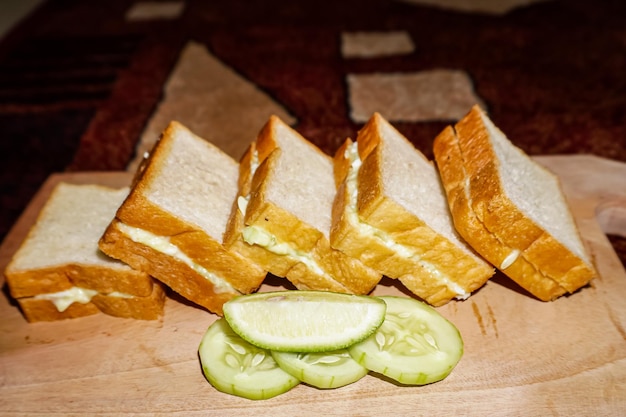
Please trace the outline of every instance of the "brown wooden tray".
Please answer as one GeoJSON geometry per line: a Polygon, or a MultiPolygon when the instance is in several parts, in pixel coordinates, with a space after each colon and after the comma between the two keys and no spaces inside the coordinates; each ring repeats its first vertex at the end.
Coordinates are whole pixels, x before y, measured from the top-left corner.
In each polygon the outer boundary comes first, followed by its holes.
{"type": "MultiPolygon", "coordinates": [[[[538,156],[536,160],[558,173],[587,246],[601,275],[592,285],[571,296],[545,304],[526,295],[504,277],[499,275],[466,301],[450,303],[438,310],[458,326],[465,341],[465,355],[450,376],[442,382],[422,387],[403,387],[370,375],[349,386],[327,391],[301,385],[287,393],[266,401],[251,401],[217,392],[203,377],[196,351],[204,331],[217,317],[177,299],[167,299],[164,319],[154,322],[135,321],[99,315],[59,322],[27,324],[6,293],[0,297],[0,414],[25,416],[46,415],[148,415],[173,414],[183,416],[271,416],[464,415],[623,415],[626,403],[626,273],[603,232],[626,235],[626,164],[590,156],[538,156]]],[[[2,271],[27,232],[54,184],[62,181],[120,186],[128,183],[130,176],[125,173],[73,173],[50,176],[0,247],[0,267],[2,271]]],[[[374,290],[376,294],[397,294],[401,290],[386,280],[374,290]]],[[[279,280],[264,284],[263,290],[282,288],[279,280]]]]}

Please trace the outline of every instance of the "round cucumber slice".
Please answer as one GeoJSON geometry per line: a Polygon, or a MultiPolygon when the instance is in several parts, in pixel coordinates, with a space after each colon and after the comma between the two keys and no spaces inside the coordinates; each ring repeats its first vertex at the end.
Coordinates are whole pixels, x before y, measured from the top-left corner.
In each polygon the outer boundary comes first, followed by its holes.
{"type": "Polygon", "coordinates": [[[350,355],[347,349],[342,349],[332,352],[310,353],[300,353],[272,351],[272,356],[281,368],[303,382],[312,386],[324,389],[341,387],[357,381],[367,374],[368,370],[364,367],[356,362],[350,355]]]}
{"type": "Polygon", "coordinates": [[[386,319],[373,335],[349,348],[350,355],[359,363],[370,370],[386,376],[403,384],[412,385],[422,385],[442,380],[449,374],[459,361],[463,353],[463,341],[457,328],[433,308],[419,301],[409,298],[390,296],[381,296],[387,305],[386,319]]]}
{"type": "Polygon", "coordinates": [[[254,400],[267,399],[286,392],[298,384],[299,380],[280,368],[269,351],[253,346],[234,333],[225,320],[219,319],[207,329],[200,343],[198,352],[204,375],[211,384],[219,391],[254,400]]]}
{"type": "Polygon", "coordinates": [[[324,291],[278,291],[239,296],[225,303],[223,307],[224,317],[235,333],[252,344],[269,350],[293,352],[326,352],[345,348],[371,335],[381,324],[385,318],[386,304],[376,297],[336,293],[324,291]]]}

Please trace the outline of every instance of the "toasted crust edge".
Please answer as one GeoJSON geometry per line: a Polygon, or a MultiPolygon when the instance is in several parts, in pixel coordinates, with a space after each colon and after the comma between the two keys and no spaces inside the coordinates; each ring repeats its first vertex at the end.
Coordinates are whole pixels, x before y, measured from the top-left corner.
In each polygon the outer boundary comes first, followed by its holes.
{"type": "MultiPolygon", "coordinates": [[[[397,242],[418,249],[423,261],[435,266],[437,270],[451,278],[455,278],[456,283],[470,293],[483,286],[493,274],[493,268],[477,256],[473,256],[433,230],[423,221],[416,216],[406,211],[403,207],[387,196],[382,186],[381,171],[382,156],[379,145],[382,139],[379,134],[381,124],[386,122],[377,112],[359,132],[357,138],[358,149],[362,164],[358,174],[358,189],[357,210],[360,221],[385,231],[397,242]]],[[[447,286],[439,283],[439,278],[423,266],[421,262],[403,257],[388,247],[378,238],[362,233],[354,226],[346,213],[349,201],[345,180],[347,173],[343,155],[349,143],[347,140],[335,155],[336,170],[344,182],[339,186],[333,209],[333,227],[331,231],[331,245],[356,258],[390,278],[397,278],[413,293],[432,305],[441,306],[459,295],[447,286]]],[[[405,139],[396,129],[397,135],[405,139]]]]}
{"type": "Polygon", "coordinates": [[[594,268],[575,255],[542,228],[524,215],[504,193],[498,175],[496,157],[491,147],[488,134],[482,120],[480,107],[474,106],[465,118],[455,125],[456,130],[449,126],[437,136],[434,142],[434,152],[457,230],[479,253],[534,296],[543,301],[551,301],[567,293],[571,293],[588,284],[596,275],[594,268]],[[506,268],[502,268],[503,261],[516,249],[520,251],[519,256],[506,268]],[[487,210],[481,210],[483,220],[478,214],[479,206],[498,207],[498,213],[492,216],[487,210]],[[472,153],[468,155],[468,142],[472,143],[472,153]],[[469,189],[469,196],[466,190],[466,181],[469,189]]]}
{"type": "MultiPolygon", "coordinates": [[[[286,278],[299,289],[312,289],[362,294],[369,293],[381,279],[380,274],[358,261],[332,248],[327,238],[319,231],[265,198],[265,185],[272,180],[273,166],[281,155],[281,150],[273,136],[276,124],[281,123],[293,131],[276,116],[272,116],[261,130],[254,144],[250,146],[241,160],[240,169],[240,178],[249,179],[240,184],[239,196],[245,196],[249,190],[250,198],[245,217],[238,211],[232,213],[225,239],[229,246],[258,262],[271,273],[277,276],[286,278]],[[326,273],[320,274],[307,267],[301,262],[289,257],[273,253],[266,249],[257,245],[251,245],[243,241],[241,234],[244,227],[257,225],[275,235],[281,241],[311,255],[326,273]],[[258,151],[259,168],[251,175],[249,162],[255,149],[258,151]]],[[[294,136],[308,144],[316,152],[322,152],[295,131],[294,136]]]]}
{"type": "Polygon", "coordinates": [[[101,293],[120,292],[139,297],[149,296],[153,290],[154,281],[148,274],[132,269],[113,269],[97,265],[65,264],[47,268],[19,271],[4,271],[11,294],[15,298],[20,298],[34,296],[38,294],[59,292],[69,289],[75,286],[92,289],[101,293]]]}
{"type": "Polygon", "coordinates": [[[225,302],[242,293],[234,292],[217,292],[213,284],[185,263],[145,245],[134,241],[118,228],[119,220],[114,220],[107,229],[99,243],[102,250],[110,256],[124,261],[134,268],[147,273],[154,277],[185,298],[219,315],[222,315],[222,307],[225,302]]]}
{"type": "Polygon", "coordinates": [[[96,294],[88,304],[73,303],[61,313],[52,302],[48,300],[29,297],[16,299],[27,322],[54,321],[83,317],[95,314],[102,313],[116,317],[143,320],[156,320],[162,317],[166,294],[160,283],[155,283],[149,296],[127,298],[110,296],[103,294],[96,294]]]}
{"type": "MultiPolygon", "coordinates": [[[[100,265],[70,261],[62,263],[51,264],[46,267],[19,269],[16,265],[16,259],[33,234],[42,231],[38,226],[41,219],[49,213],[50,207],[48,203],[53,199],[59,197],[59,192],[70,187],[88,187],[92,189],[99,189],[105,192],[120,190],[99,184],[86,184],[80,185],[69,183],[59,182],[51,191],[46,202],[38,214],[33,224],[5,269],[4,274],[11,296],[15,299],[34,296],[40,294],[57,292],[67,290],[75,286],[92,289],[101,293],[109,293],[115,291],[141,297],[149,296],[153,290],[153,279],[146,274],[132,269],[121,263],[112,262],[110,266],[100,265]]],[[[97,251],[96,245],[93,251],[97,251]]]]}
{"type": "Polygon", "coordinates": [[[100,249],[110,256],[123,261],[138,270],[147,271],[154,277],[191,301],[221,315],[223,303],[234,296],[241,293],[245,294],[255,291],[262,283],[266,275],[266,270],[242,254],[232,251],[197,227],[177,218],[171,213],[158,207],[147,199],[144,194],[153,178],[159,175],[160,167],[166,159],[173,140],[173,132],[177,129],[187,129],[178,122],[172,122],[165,130],[148,157],[140,166],[136,174],[133,185],[128,196],[117,211],[116,216],[99,241],[100,249]],[[235,288],[236,292],[226,294],[217,293],[210,282],[184,263],[144,245],[134,242],[117,227],[118,222],[147,231],[156,235],[166,237],[193,261],[226,281],[235,288]]]}

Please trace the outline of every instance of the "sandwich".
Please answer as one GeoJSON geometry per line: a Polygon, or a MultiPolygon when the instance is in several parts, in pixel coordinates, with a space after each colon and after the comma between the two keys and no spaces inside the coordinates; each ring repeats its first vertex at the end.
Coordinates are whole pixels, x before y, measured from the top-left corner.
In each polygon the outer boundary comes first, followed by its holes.
{"type": "Polygon", "coordinates": [[[331,247],[330,242],[331,216],[334,197],[336,193],[332,158],[323,152],[276,116],[271,116],[240,160],[240,178],[236,207],[231,216],[225,236],[226,245],[252,259],[275,276],[284,277],[298,289],[320,290],[360,294],[368,294],[382,278],[380,274],[348,255],[331,247]]]}
{"type": "Polygon", "coordinates": [[[337,190],[333,210],[330,240],[332,246],[390,278],[397,279],[411,292],[431,305],[440,306],[454,299],[465,299],[484,284],[494,274],[494,268],[477,254],[459,235],[455,230],[436,167],[398,131],[378,113],[374,114],[358,133],[355,143],[349,139],[335,153],[335,179],[337,190]]]}
{"type": "Polygon", "coordinates": [[[85,316],[103,312],[112,316],[151,320],[158,319],[162,314],[166,294],[161,285],[155,282],[148,274],[133,269],[124,263],[107,256],[98,249],[98,240],[119,206],[128,193],[128,188],[115,189],[98,185],[78,185],[61,182],[54,188],[25,239],[6,267],[5,274],[10,293],[17,301],[25,317],[29,322],[58,320],[85,316]]]}
{"type": "Polygon", "coordinates": [[[196,135],[178,122],[172,121],[137,170],[129,195],[120,206],[99,242],[99,246],[106,254],[156,278],[184,298],[218,315],[222,315],[222,305],[233,297],[255,291],[266,277],[266,271],[256,263],[223,245],[223,237],[237,193],[239,163],[211,143],[196,135]]]}
{"type": "Polygon", "coordinates": [[[456,228],[477,252],[535,297],[544,301],[553,300],[564,294],[571,293],[588,284],[596,274],[582,241],[557,177],[530,159],[523,151],[512,144],[479,107],[475,105],[465,117],[453,126],[448,126],[435,139],[434,152],[456,228]]]}

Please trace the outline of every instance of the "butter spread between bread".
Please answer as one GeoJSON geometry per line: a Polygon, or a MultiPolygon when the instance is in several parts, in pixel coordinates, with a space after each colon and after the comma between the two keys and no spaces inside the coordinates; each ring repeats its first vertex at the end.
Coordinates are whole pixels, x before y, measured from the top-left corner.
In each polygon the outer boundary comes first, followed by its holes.
{"type": "Polygon", "coordinates": [[[214,273],[211,272],[199,264],[195,262],[175,245],[171,243],[169,238],[165,236],[160,236],[140,228],[130,226],[120,221],[117,225],[119,230],[135,242],[145,245],[157,251],[170,256],[186,264],[195,271],[213,284],[215,293],[237,293],[238,291],[229,283],[214,273]]]}
{"type": "MultiPolygon", "coordinates": [[[[69,306],[75,302],[85,304],[91,302],[91,299],[99,293],[94,290],[75,286],[65,290],[53,293],[48,293],[35,295],[33,298],[39,300],[47,300],[53,303],[59,312],[64,312],[69,306]]],[[[132,295],[115,291],[104,295],[112,297],[126,298],[129,299],[134,297],[132,295]]]]}
{"type": "Polygon", "coordinates": [[[426,270],[433,276],[438,278],[439,282],[444,285],[456,294],[455,298],[463,300],[469,297],[470,293],[446,276],[432,264],[422,259],[419,254],[405,246],[396,242],[389,234],[360,220],[357,208],[357,198],[358,192],[357,183],[358,173],[362,162],[358,153],[358,143],[354,142],[347,147],[344,156],[350,162],[346,179],[346,184],[349,201],[346,207],[346,212],[349,220],[355,229],[359,230],[360,234],[365,235],[372,236],[380,240],[383,245],[389,248],[402,257],[415,260],[426,270]]]}
{"type": "MultiPolygon", "coordinates": [[[[326,275],[323,269],[313,258],[309,253],[298,250],[285,242],[281,242],[276,236],[257,226],[245,226],[242,231],[242,237],[245,242],[251,245],[258,245],[275,254],[280,255],[288,256],[302,263],[319,275],[326,275]]],[[[245,219],[245,217],[250,196],[239,196],[237,200],[237,206],[245,219]]],[[[250,164],[250,176],[252,177],[259,166],[258,151],[255,149],[252,153],[250,164]]]]}
{"type": "Polygon", "coordinates": [[[84,304],[89,303],[93,297],[97,294],[97,291],[78,287],[72,287],[72,288],[59,292],[35,295],[33,299],[47,300],[53,303],[58,311],[61,312],[65,311],[72,303],[76,302],[84,304]]]}

